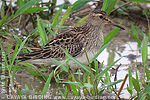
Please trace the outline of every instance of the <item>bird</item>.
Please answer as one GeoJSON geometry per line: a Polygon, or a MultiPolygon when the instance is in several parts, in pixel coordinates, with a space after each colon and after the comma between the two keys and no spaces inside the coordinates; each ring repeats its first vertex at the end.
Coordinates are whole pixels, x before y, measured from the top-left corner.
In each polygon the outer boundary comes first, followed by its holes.
{"type": "MultiPolygon", "coordinates": [[[[84,64],[88,64],[88,61],[86,56],[88,56],[89,59],[93,58],[95,53],[99,50],[102,45],[104,41],[104,37],[101,27],[106,24],[111,24],[124,30],[124,28],[119,25],[118,25],[109,19],[108,18],[106,12],[101,9],[95,9],[97,10],[92,10],[89,14],[86,20],[85,24],[79,27],[73,27],[69,29],[63,33],[57,36],[48,43],[43,47],[42,48],[38,48],[32,52],[27,53],[23,53],[19,55],[18,60],[24,61],[33,64],[38,64],[51,65],[55,64],[52,60],[51,58],[53,58],[59,61],[59,62],[63,62],[66,58],[65,52],[62,49],[67,50],[70,55],[79,61],[84,64]],[[86,54],[85,52],[86,50],[86,54]]],[[[79,67],[76,63],[71,60],[69,60],[69,66],[72,68],[77,68],[79,67]]]]}

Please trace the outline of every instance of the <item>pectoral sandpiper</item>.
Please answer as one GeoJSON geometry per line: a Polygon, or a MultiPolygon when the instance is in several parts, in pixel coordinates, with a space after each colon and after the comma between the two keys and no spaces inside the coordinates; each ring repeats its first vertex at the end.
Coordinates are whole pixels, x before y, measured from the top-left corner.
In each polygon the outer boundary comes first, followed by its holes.
{"type": "MultiPolygon", "coordinates": [[[[54,58],[61,62],[64,61],[65,57],[65,53],[62,49],[63,47],[66,51],[67,48],[69,54],[73,57],[77,59],[79,61],[85,64],[89,64],[88,63],[84,49],[86,50],[87,54],[90,60],[99,49],[103,43],[104,39],[103,33],[101,29],[101,25],[102,26],[105,24],[111,24],[120,28],[123,29],[125,29],[116,24],[107,18],[106,13],[105,11],[98,9],[90,12],[87,19],[85,24],[80,27],[74,27],[63,33],[59,35],[55,38],[50,41],[45,47],[41,48],[39,48],[36,50],[32,52],[23,54],[20,55],[19,59],[23,61],[28,61],[29,63],[51,65],[55,63],[50,59],[53,58],[54,58]]],[[[77,67],[77,65],[71,60],[70,59],[69,64],[72,67],[77,67]]]]}

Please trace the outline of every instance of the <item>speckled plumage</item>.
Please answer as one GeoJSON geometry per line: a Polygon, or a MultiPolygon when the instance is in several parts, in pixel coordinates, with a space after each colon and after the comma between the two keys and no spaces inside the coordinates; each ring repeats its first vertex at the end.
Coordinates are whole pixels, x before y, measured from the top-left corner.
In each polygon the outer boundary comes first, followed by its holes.
{"type": "MultiPolygon", "coordinates": [[[[46,46],[42,48],[38,48],[38,49],[32,52],[20,55],[19,59],[23,61],[27,61],[27,60],[31,63],[38,63],[42,64],[42,63],[47,65],[48,64],[54,64],[51,60],[50,58],[54,58],[62,62],[65,58],[65,54],[62,49],[62,48],[67,49],[69,54],[74,57],[78,60],[82,62],[87,64],[87,61],[86,56],[84,50],[85,49],[88,55],[89,59],[93,57],[94,55],[94,53],[96,53],[103,43],[104,39],[103,34],[100,27],[106,23],[113,23],[108,19],[107,18],[106,13],[102,10],[98,9],[100,10],[95,10],[89,13],[88,17],[85,24],[84,25],[80,27],[76,27],[72,28],[65,32],[59,35],[55,38],[50,41],[46,46]]],[[[71,66],[73,65],[73,61],[71,61],[69,62],[71,66]]],[[[119,26],[118,26],[118,27],[122,28],[119,26]]],[[[115,25],[117,26],[116,23],[115,25]]]]}

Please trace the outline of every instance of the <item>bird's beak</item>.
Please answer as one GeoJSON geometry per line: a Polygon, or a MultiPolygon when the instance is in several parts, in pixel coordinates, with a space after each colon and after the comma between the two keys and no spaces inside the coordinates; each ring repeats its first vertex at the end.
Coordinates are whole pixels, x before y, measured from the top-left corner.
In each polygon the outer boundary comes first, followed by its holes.
{"type": "Polygon", "coordinates": [[[106,22],[106,24],[110,24],[119,28],[123,30],[124,30],[126,29],[121,26],[115,23],[109,19],[108,18],[104,18],[104,19],[106,22]]]}

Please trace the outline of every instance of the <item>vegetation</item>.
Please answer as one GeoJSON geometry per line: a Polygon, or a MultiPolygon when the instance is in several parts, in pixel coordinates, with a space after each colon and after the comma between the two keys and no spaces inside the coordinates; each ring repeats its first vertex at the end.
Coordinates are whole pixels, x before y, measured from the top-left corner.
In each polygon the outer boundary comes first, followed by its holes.
{"type": "MultiPolygon", "coordinates": [[[[64,88],[58,88],[59,97],[60,96],[66,99],[70,96],[75,96],[78,98],[84,96],[88,99],[95,96],[99,97],[106,91],[110,93],[114,92],[117,95],[111,99],[119,98],[120,93],[125,82],[127,78],[121,80],[111,81],[111,73],[109,71],[120,59],[117,60],[103,68],[103,61],[100,65],[96,59],[101,52],[107,47],[112,39],[116,36],[120,29],[118,28],[113,29],[104,39],[104,43],[102,46],[93,58],[94,59],[89,59],[89,64],[87,65],[83,64],[79,61],[74,58],[64,50],[66,54],[66,60],[62,63],[61,63],[55,59],[51,59],[56,63],[57,66],[53,68],[49,68],[49,66],[40,65],[40,67],[29,63],[21,62],[17,60],[17,55],[21,52],[31,52],[33,49],[28,47],[41,47],[45,45],[49,42],[51,38],[56,37],[57,33],[61,30],[61,31],[70,28],[66,23],[73,11],[77,11],[89,2],[93,2],[93,0],[79,0],[72,4],[68,4],[56,5],[57,0],[50,0],[46,3],[40,0],[17,0],[16,7],[12,6],[12,2],[9,2],[10,6],[6,4],[6,0],[2,0],[2,4],[0,14],[0,33],[1,43],[4,42],[2,38],[9,39],[10,36],[12,40],[16,40],[15,45],[13,52],[9,43],[6,50],[2,43],[0,46],[2,54],[1,53],[2,60],[0,64],[2,66],[0,70],[2,74],[4,72],[8,74],[1,76],[1,82],[7,79],[8,87],[11,92],[12,96],[18,95],[22,99],[22,95],[26,94],[26,99],[31,100],[27,93],[31,94],[36,95],[36,91],[29,89],[26,84],[24,89],[20,88],[15,82],[15,75],[16,71],[23,70],[27,71],[33,76],[46,83],[43,88],[43,90],[38,94],[41,94],[41,99],[45,100],[46,93],[48,95],[48,90],[52,80],[55,80],[56,84],[66,84],[64,88]],[[69,59],[73,60],[76,63],[82,68],[76,72],[72,73],[69,69],[68,63],[69,59]],[[26,25],[30,22],[33,28],[32,31],[27,30],[27,26],[26,25]],[[114,86],[119,83],[122,83],[118,93],[114,86]],[[44,71],[48,70],[52,70],[48,75],[44,71]],[[21,28],[25,31],[18,31],[18,28],[21,28]],[[28,22],[22,21],[29,18],[28,22]],[[66,10],[66,12],[62,14],[62,10],[66,10]],[[67,73],[68,78],[64,77],[67,73]],[[62,65],[66,63],[67,66],[62,65]],[[56,9],[59,8],[59,10],[56,9]]],[[[130,94],[130,99],[149,100],[150,98],[150,71],[148,67],[148,44],[150,40],[149,22],[150,14],[149,10],[142,8],[142,16],[146,16],[148,24],[148,34],[144,33],[139,27],[135,25],[131,21],[131,29],[133,30],[126,29],[130,36],[134,38],[137,42],[142,55],[142,60],[143,66],[145,70],[145,77],[144,81],[140,81],[138,74],[136,70],[136,77],[133,77],[129,66],[127,75],[129,80],[129,85],[128,83],[127,89],[130,94]],[[135,89],[136,93],[132,93],[135,89]]],[[[103,0],[102,9],[106,11],[108,16],[112,13],[112,11],[117,13],[118,15],[127,16],[129,15],[128,10],[132,9],[129,4],[133,3],[136,5],[133,7],[138,7],[138,3],[143,3],[148,4],[150,1],[148,0],[103,0]]],[[[79,26],[83,24],[88,16],[85,16],[78,21],[74,26],[79,26]]],[[[79,19],[78,17],[73,20],[79,19]]],[[[137,65],[134,66],[137,68],[137,65]]]]}

